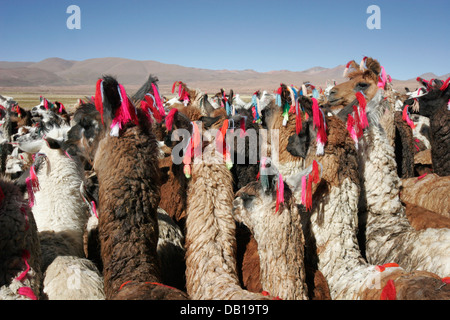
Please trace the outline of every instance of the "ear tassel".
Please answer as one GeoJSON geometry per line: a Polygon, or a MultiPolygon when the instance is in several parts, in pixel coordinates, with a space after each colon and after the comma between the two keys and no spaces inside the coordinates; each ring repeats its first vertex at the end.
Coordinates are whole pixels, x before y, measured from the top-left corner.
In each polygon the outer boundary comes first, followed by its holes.
{"type": "Polygon", "coordinates": [[[35,170],[35,166],[33,164],[30,168],[30,173],[29,177],[26,178],[26,183],[28,195],[29,203],[30,208],[34,206],[35,202],[35,198],[34,193],[40,190],[38,178],[35,170]]]}
{"type": "Polygon", "coordinates": [[[409,115],[409,110],[408,112],[409,105],[406,105],[404,109],[403,108],[402,118],[403,120],[407,122],[407,123],[411,128],[413,130],[415,129],[415,125],[413,121],[411,119],[409,115]]]}
{"type": "Polygon", "coordinates": [[[355,122],[353,116],[350,114],[349,113],[347,120],[347,129],[350,135],[350,136],[355,143],[355,146],[357,150],[358,148],[358,138],[356,132],[354,128],[355,122]]]}
{"type": "Polygon", "coordinates": [[[104,124],[103,115],[103,80],[99,78],[96,84],[96,91],[94,99],[95,106],[97,110],[101,115],[101,120],[103,125],[104,124]]]}
{"type": "Polygon", "coordinates": [[[362,129],[363,129],[369,126],[366,113],[366,101],[365,97],[361,92],[357,92],[356,95],[356,97],[358,101],[360,109],[360,115],[361,125],[362,129]]]}
{"type": "Polygon", "coordinates": [[[186,148],[185,153],[183,158],[183,162],[184,166],[183,171],[187,179],[191,178],[191,167],[192,157],[198,156],[200,152],[198,149],[199,145],[200,146],[201,141],[200,133],[197,125],[195,122],[191,122],[193,129],[191,137],[189,139],[188,144],[186,148]]]}
{"type": "Polygon", "coordinates": [[[152,83],[152,87],[154,96],[156,101],[155,100],[157,107],[158,105],[159,111],[159,112],[162,118],[166,117],[165,116],[165,112],[161,98],[158,88],[154,83],[152,83]]]}
{"type": "Polygon", "coordinates": [[[385,89],[386,84],[387,82],[387,78],[385,70],[383,66],[381,68],[381,73],[379,81],[377,86],[380,88],[385,89]]]}
{"type": "Polygon", "coordinates": [[[279,210],[279,205],[282,203],[284,203],[284,182],[281,174],[278,175],[277,190],[277,195],[276,206],[276,214],[279,210]]]}
{"type": "Polygon", "coordinates": [[[172,129],[174,118],[178,111],[176,108],[172,108],[166,118],[166,128],[168,132],[172,131],[172,129]]]}
{"type": "Polygon", "coordinates": [[[136,112],[137,112],[133,104],[129,100],[125,90],[123,86],[120,83],[118,86],[118,90],[121,101],[121,105],[117,111],[115,117],[112,122],[110,127],[111,131],[110,130],[110,135],[115,137],[119,137],[119,133],[122,128],[127,122],[132,121],[137,125],[138,121],[136,112]],[[130,110],[133,108],[135,110],[130,110]]]}

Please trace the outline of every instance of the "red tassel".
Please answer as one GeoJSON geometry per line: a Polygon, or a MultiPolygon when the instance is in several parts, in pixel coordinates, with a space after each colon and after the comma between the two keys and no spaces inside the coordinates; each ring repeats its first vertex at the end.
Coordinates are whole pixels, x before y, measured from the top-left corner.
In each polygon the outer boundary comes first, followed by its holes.
{"type": "Polygon", "coordinates": [[[302,121],[301,114],[302,113],[298,112],[296,114],[296,133],[297,135],[300,134],[300,133],[302,129],[302,121]]]}
{"type": "Polygon", "coordinates": [[[358,107],[354,105],[353,108],[354,112],[354,116],[355,130],[357,137],[360,138],[363,136],[363,131],[359,115],[357,108],[358,107]]]}
{"type": "Polygon", "coordinates": [[[152,124],[153,122],[151,115],[152,114],[148,104],[144,99],[142,102],[141,100],[141,104],[140,106],[142,110],[143,110],[146,117],[149,123],[152,124]]]}
{"type": "Polygon", "coordinates": [[[357,92],[356,95],[360,108],[360,112],[361,124],[362,129],[368,127],[368,122],[366,114],[366,100],[364,96],[361,92],[357,92]]]}
{"type": "Polygon", "coordinates": [[[148,104],[148,108],[149,108],[153,116],[158,123],[161,123],[163,119],[162,118],[160,112],[156,109],[154,100],[153,99],[148,93],[144,98],[148,104]]]}
{"type": "Polygon", "coordinates": [[[440,89],[441,91],[445,91],[446,90],[448,86],[450,81],[450,77],[448,78],[447,79],[441,87],[440,89]]]}
{"type": "Polygon", "coordinates": [[[172,95],[175,91],[176,83],[177,85],[178,81],[175,81],[173,84],[172,89],[171,93],[172,91],[172,95]]]}
{"type": "Polygon", "coordinates": [[[396,290],[394,282],[391,278],[387,283],[383,289],[381,293],[380,300],[396,300],[396,290]]]}
{"type": "Polygon", "coordinates": [[[312,98],[313,103],[312,107],[313,115],[313,127],[315,128],[320,126],[320,112],[317,100],[314,98],[312,98]]]}
{"type": "Polygon", "coordinates": [[[318,167],[318,163],[314,159],[312,166],[312,174],[313,180],[312,182],[316,184],[319,183],[320,179],[320,176],[318,167]]]}
{"type": "Polygon", "coordinates": [[[98,111],[101,115],[101,119],[103,125],[104,124],[103,117],[103,96],[101,86],[103,80],[101,79],[99,79],[96,84],[96,88],[95,101],[95,106],[98,111]]]}
{"type": "Polygon", "coordinates": [[[243,138],[245,136],[246,132],[245,122],[245,118],[241,118],[240,121],[240,137],[243,138]]]}
{"type": "Polygon", "coordinates": [[[308,177],[306,194],[305,205],[307,211],[310,211],[312,207],[312,182],[313,178],[311,174],[309,174],[308,177]]]}
{"type": "Polygon", "coordinates": [[[167,131],[171,131],[172,129],[174,118],[176,114],[179,111],[175,108],[172,108],[167,116],[165,122],[166,120],[166,125],[167,131]]]}

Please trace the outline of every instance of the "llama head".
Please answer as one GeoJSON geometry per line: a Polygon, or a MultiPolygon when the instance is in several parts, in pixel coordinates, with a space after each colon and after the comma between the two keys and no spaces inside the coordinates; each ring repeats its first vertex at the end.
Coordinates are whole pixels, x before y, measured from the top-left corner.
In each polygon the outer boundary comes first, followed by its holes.
{"type": "Polygon", "coordinates": [[[292,192],[287,184],[285,184],[281,176],[271,162],[269,158],[265,158],[265,163],[261,167],[258,181],[251,182],[241,189],[235,194],[235,198],[233,202],[233,215],[236,220],[243,223],[247,226],[258,225],[257,221],[261,221],[262,215],[269,214],[283,214],[284,210],[289,209],[293,198],[292,192]]]}
{"type": "Polygon", "coordinates": [[[56,149],[60,149],[64,152],[69,152],[69,147],[66,142],[68,141],[68,133],[71,127],[67,126],[62,126],[64,127],[50,129],[51,130],[43,135],[35,131],[37,130],[32,130],[26,134],[18,137],[15,143],[19,149],[30,154],[45,153],[45,148],[56,149]]]}
{"type": "Polygon", "coordinates": [[[345,75],[348,76],[348,81],[339,84],[332,87],[327,98],[333,112],[337,113],[355,100],[355,95],[357,92],[361,92],[365,95],[367,100],[371,100],[375,95],[379,87],[379,80],[380,74],[384,74],[384,69],[377,60],[366,56],[359,66],[355,61],[348,62],[346,70],[350,71],[345,75]]]}
{"type": "Polygon", "coordinates": [[[436,112],[442,108],[450,108],[450,88],[449,84],[450,78],[448,78],[445,82],[441,80],[435,79],[428,81],[418,78],[417,80],[423,84],[423,85],[427,85],[427,93],[418,97],[419,108],[418,113],[423,116],[428,117],[432,117],[436,112]]]}
{"type": "Polygon", "coordinates": [[[92,162],[95,156],[99,141],[104,137],[105,133],[104,127],[101,122],[101,116],[93,103],[88,102],[86,103],[82,103],[75,111],[72,121],[72,126],[68,132],[66,143],[72,151],[72,153],[77,153],[82,159],[86,159],[88,162],[92,162]]]}

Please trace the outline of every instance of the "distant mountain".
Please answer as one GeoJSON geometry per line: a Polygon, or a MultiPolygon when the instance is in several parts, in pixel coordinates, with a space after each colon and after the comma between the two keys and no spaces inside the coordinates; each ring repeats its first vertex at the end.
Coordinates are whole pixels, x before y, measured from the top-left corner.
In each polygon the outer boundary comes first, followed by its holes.
{"type": "MultiPolygon", "coordinates": [[[[150,74],[156,75],[159,79],[159,84],[162,92],[166,94],[170,92],[172,84],[176,81],[182,81],[192,88],[198,88],[207,93],[217,93],[222,87],[226,90],[232,89],[237,93],[250,94],[257,90],[275,90],[280,83],[292,84],[299,86],[305,81],[309,81],[317,86],[325,87],[327,80],[334,80],[338,82],[346,81],[342,77],[344,66],[342,65],[331,68],[316,66],[306,70],[297,72],[285,70],[265,72],[257,72],[253,70],[212,70],[188,67],[172,64],[166,64],[151,60],[141,61],[119,58],[97,58],[80,61],[66,60],[59,58],[51,58],[38,62],[10,62],[0,61],[0,87],[17,88],[27,87],[50,88],[50,87],[74,90],[78,87],[93,88],[98,78],[106,74],[116,76],[121,83],[133,89],[137,88],[145,82],[150,74]]],[[[418,85],[415,78],[407,81],[400,81],[394,80],[394,84],[402,89],[406,86],[413,88],[418,85]]],[[[427,79],[432,78],[429,73],[422,76],[427,79]]],[[[445,78],[443,77],[432,76],[436,78],[445,78]]]]}

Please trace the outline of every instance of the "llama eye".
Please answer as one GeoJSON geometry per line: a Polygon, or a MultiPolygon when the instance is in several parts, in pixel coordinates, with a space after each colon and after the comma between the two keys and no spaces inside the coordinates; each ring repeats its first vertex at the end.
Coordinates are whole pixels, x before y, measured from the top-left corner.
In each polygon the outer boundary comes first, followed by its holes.
{"type": "Polygon", "coordinates": [[[358,88],[362,89],[366,89],[370,86],[369,85],[368,83],[358,83],[357,86],[358,88]]]}

